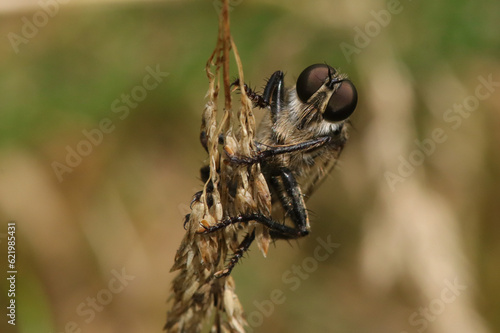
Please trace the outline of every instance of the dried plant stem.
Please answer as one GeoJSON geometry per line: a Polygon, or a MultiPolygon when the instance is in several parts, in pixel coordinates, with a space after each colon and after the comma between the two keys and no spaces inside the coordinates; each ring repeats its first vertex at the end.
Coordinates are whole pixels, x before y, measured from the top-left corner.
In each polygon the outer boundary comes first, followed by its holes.
{"type": "Polygon", "coordinates": [[[243,72],[242,65],[230,32],[228,1],[225,0],[219,20],[219,31],[217,43],[214,51],[207,62],[206,71],[209,82],[208,99],[203,112],[201,131],[206,134],[210,177],[199,199],[193,202],[185,235],[177,252],[172,271],[180,271],[173,282],[172,306],[168,314],[165,329],[169,332],[200,332],[205,327],[210,327],[210,332],[244,332],[245,321],[242,307],[235,292],[234,281],[231,276],[221,276],[224,272],[227,256],[238,250],[242,235],[254,232],[260,249],[266,255],[270,239],[268,231],[258,224],[232,225],[222,230],[209,234],[203,234],[204,226],[214,225],[225,217],[255,211],[269,214],[271,207],[270,196],[266,181],[260,171],[260,165],[247,166],[231,165],[226,158],[219,150],[219,137],[222,133],[225,140],[225,148],[242,155],[250,156],[254,150],[254,142],[255,122],[252,111],[252,105],[243,88],[243,72]],[[229,74],[229,60],[231,48],[238,68],[241,96],[241,101],[238,116],[237,130],[233,133],[231,96],[229,74]],[[217,120],[218,102],[221,68],[225,102],[224,113],[218,124],[217,120]],[[237,184],[236,195],[230,193],[228,184],[237,184]]]}

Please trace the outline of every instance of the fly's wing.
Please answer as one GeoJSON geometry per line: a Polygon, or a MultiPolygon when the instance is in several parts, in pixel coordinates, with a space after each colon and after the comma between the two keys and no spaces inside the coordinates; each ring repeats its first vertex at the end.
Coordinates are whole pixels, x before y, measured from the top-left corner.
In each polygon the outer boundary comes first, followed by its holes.
{"type": "Polygon", "coordinates": [[[297,180],[306,199],[307,200],[327,177],[337,164],[345,143],[347,140],[347,131],[344,125],[344,128],[337,139],[327,144],[328,145],[312,152],[300,154],[297,158],[302,158],[302,168],[297,168],[297,180]]]}
{"type": "Polygon", "coordinates": [[[330,157],[327,159],[322,158],[317,160],[315,166],[309,170],[309,175],[304,177],[300,177],[299,182],[306,200],[311,196],[314,192],[325,180],[330,173],[335,167],[338,161],[338,159],[343,148],[343,145],[336,150],[330,153],[330,157]]]}

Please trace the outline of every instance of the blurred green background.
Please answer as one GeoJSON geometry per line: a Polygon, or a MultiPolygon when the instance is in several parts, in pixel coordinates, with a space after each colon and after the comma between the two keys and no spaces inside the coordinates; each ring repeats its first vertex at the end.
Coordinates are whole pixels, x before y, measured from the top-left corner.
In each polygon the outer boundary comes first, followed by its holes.
{"type": "MultiPolygon", "coordinates": [[[[349,74],[359,93],[359,106],[352,118],[353,128],[339,167],[309,201],[313,233],[298,242],[277,242],[264,259],[255,246],[233,273],[239,295],[255,332],[476,332],[500,332],[500,241],[500,177],[500,112],[500,33],[500,2],[496,1],[264,1],[232,1],[232,32],[244,66],[246,82],[260,89],[275,70],[283,69],[289,86],[310,63],[325,62],[349,74]],[[313,259],[319,236],[340,245],[323,262],[313,259]],[[283,293],[284,301],[262,310],[276,288],[283,293]]],[[[172,274],[168,272],[183,234],[182,221],[193,193],[201,188],[198,172],[206,156],[197,139],[208,84],[203,69],[217,38],[217,2],[207,1],[72,1],[66,4],[45,0],[20,2],[4,1],[0,7],[0,240],[2,269],[5,273],[7,222],[17,221],[17,326],[8,325],[4,312],[8,300],[6,279],[1,285],[2,332],[160,332],[165,321],[172,274]],[[144,89],[146,78],[154,69],[163,73],[154,89],[144,89]],[[87,156],[72,157],[66,162],[71,149],[87,156]],[[86,134],[93,133],[94,144],[88,145],[86,134]],[[125,102],[126,95],[136,96],[136,101],[125,102]]]]}

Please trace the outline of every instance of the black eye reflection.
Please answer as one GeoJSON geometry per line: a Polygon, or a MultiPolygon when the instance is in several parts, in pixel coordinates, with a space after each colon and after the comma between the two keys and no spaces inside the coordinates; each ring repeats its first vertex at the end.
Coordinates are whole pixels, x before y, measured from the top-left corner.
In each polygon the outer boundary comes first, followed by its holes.
{"type": "MultiPolygon", "coordinates": [[[[340,87],[336,91],[331,97],[323,114],[325,120],[333,122],[345,120],[352,114],[357,104],[357,91],[354,85],[350,80],[344,79],[336,82],[332,80],[332,83],[340,83],[340,87]]],[[[300,100],[305,103],[325,82],[327,78],[337,73],[336,70],[332,67],[325,64],[315,64],[306,68],[298,77],[296,87],[297,94],[300,100]]]]}

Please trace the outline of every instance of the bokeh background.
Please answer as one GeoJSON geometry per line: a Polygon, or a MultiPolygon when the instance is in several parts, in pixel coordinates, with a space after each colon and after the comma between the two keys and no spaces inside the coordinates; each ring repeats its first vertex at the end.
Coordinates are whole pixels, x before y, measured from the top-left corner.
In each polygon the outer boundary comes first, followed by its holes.
{"type": "MultiPolygon", "coordinates": [[[[255,246],[233,273],[238,293],[255,332],[452,332],[500,332],[500,204],[500,83],[500,1],[283,1],[231,1],[232,32],[242,59],[248,83],[260,89],[273,71],[283,69],[291,86],[303,68],[313,63],[326,62],[349,74],[359,91],[359,106],[352,118],[353,130],[339,166],[310,200],[312,235],[297,242],[277,242],[264,259],[255,246]],[[313,260],[319,237],[339,245],[323,262],[313,260]],[[276,289],[283,293],[280,303],[263,309],[276,289]]],[[[41,333],[64,332],[161,332],[166,315],[170,283],[174,276],[169,270],[183,233],[182,220],[193,193],[201,188],[198,171],[206,156],[198,141],[200,118],[208,86],[203,67],[216,42],[218,1],[202,1],[9,1],[0,3],[0,237],[2,277],[5,273],[7,222],[17,221],[17,326],[6,324],[7,282],[1,282],[1,332],[41,333]],[[79,149],[87,154],[62,173],[55,172],[54,163],[65,164],[70,149],[79,149]],[[154,89],[140,90],[149,69],[166,73],[154,89]],[[89,147],[82,143],[101,126],[109,131],[89,147]],[[141,100],[128,106],[122,97],[133,93],[141,100]]]]}

